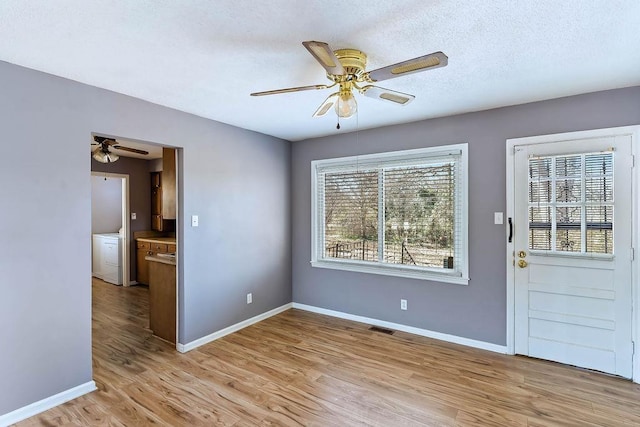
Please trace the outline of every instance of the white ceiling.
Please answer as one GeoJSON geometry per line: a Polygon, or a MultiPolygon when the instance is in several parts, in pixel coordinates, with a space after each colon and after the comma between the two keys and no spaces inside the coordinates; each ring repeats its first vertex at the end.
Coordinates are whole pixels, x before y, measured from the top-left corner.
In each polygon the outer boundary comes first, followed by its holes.
{"type": "Polygon", "coordinates": [[[273,0],[135,0],[1,0],[0,5],[0,60],[39,70],[139,98],[218,121],[293,141],[356,130],[620,87],[640,85],[640,0],[495,0],[479,2],[464,0],[397,0],[393,1],[273,0]],[[436,51],[443,51],[450,59],[447,67],[384,81],[383,87],[416,95],[414,102],[402,107],[357,95],[359,110],[357,116],[342,122],[338,132],[334,113],[318,119],[310,116],[332,90],[299,92],[262,97],[249,97],[251,92],[297,86],[326,83],[325,72],[300,43],[305,40],[326,41],[333,49],[353,47],[368,53],[370,70],[436,51]]]}

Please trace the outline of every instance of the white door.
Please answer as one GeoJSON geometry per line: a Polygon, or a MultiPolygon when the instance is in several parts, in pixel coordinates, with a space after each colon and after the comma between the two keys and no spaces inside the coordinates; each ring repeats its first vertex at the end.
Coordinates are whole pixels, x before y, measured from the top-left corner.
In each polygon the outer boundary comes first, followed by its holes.
{"type": "Polygon", "coordinates": [[[515,353],[597,370],[630,378],[632,374],[632,186],[632,156],[630,135],[617,136],[514,146],[514,241],[515,353]]]}

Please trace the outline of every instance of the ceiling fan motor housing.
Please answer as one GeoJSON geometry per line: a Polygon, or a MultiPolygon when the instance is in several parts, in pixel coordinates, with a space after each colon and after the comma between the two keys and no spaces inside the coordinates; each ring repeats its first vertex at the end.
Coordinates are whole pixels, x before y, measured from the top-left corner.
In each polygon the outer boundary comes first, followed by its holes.
{"type": "Polygon", "coordinates": [[[345,74],[344,76],[329,75],[329,78],[334,81],[341,81],[340,77],[345,78],[352,77],[348,80],[358,80],[362,75],[366,67],[367,57],[365,53],[355,49],[339,49],[333,52],[344,68],[345,74]]]}

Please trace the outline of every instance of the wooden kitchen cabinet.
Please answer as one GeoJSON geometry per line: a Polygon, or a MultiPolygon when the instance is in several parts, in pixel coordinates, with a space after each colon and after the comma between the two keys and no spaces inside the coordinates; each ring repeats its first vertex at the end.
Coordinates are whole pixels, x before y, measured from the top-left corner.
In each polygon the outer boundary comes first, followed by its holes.
{"type": "Polygon", "coordinates": [[[145,257],[151,255],[152,253],[150,249],[152,243],[146,242],[136,241],[136,267],[137,275],[136,280],[138,283],[148,285],[149,283],[149,276],[148,261],[146,261],[145,257]]]}
{"type": "Polygon", "coordinates": [[[149,312],[150,328],[153,332],[153,334],[172,343],[176,343],[176,267],[174,262],[158,257],[150,256],[151,260],[148,260],[149,266],[149,312]]]}
{"type": "Polygon", "coordinates": [[[151,187],[154,188],[161,188],[161,172],[151,172],[151,187]]]}
{"type": "Polygon", "coordinates": [[[136,239],[136,262],[137,272],[136,281],[141,284],[149,285],[150,281],[149,272],[149,262],[145,258],[149,256],[154,256],[160,253],[176,253],[176,244],[171,242],[176,241],[165,238],[158,238],[158,240],[150,238],[144,240],[138,239],[136,239]]]}
{"type": "Polygon", "coordinates": [[[151,186],[150,190],[151,192],[151,226],[152,230],[163,231],[162,204],[162,172],[151,172],[150,177],[151,186]]]}
{"type": "Polygon", "coordinates": [[[167,253],[168,251],[168,244],[162,243],[158,243],[152,242],[150,248],[153,253],[167,253]]]}
{"type": "Polygon", "coordinates": [[[175,221],[170,221],[176,219],[176,150],[169,148],[163,148],[163,168],[162,172],[151,172],[151,189],[151,229],[157,231],[175,231],[175,221]]]}
{"type": "Polygon", "coordinates": [[[151,229],[157,231],[163,231],[164,225],[161,215],[152,215],[151,220],[151,225],[152,223],[151,229]]]}
{"type": "Polygon", "coordinates": [[[162,211],[161,213],[164,220],[176,220],[176,150],[171,148],[163,148],[163,154],[162,189],[162,211]]]}
{"type": "Polygon", "coordinates": [[[162,172],[151,172],[151,215],[162,215],[162,172]]]}

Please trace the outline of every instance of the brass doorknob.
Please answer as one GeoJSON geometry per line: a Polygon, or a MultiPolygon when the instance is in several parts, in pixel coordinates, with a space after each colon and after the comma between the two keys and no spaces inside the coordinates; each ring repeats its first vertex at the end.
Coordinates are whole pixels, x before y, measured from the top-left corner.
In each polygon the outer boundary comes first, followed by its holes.
{"type": "Polygon", "coordinates": [[[526,252],[522,250],[518,252],[518,257],[521,258],[525,258],[527,254],[526,253],[526,252]]]}
{"type": "Polygon", "coordinates": [[[528,264],[525,260],[521,259],[518,261],[518,265],[520,268],[524,268],[528,266],[528,264]]]}

